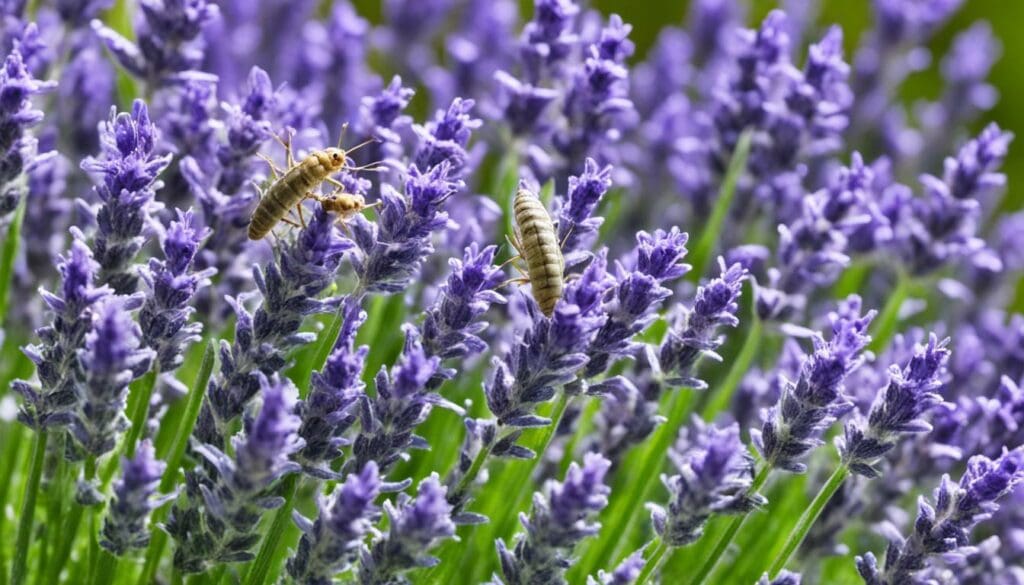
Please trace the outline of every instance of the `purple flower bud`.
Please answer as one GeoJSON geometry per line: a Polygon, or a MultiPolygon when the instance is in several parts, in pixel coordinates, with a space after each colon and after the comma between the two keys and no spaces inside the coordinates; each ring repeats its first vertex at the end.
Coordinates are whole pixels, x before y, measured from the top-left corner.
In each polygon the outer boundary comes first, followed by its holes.
{"type": "Polygon", "coordinates": [[[446,500],[446,488],[442,486],[436,473],[421,481],[415,499],[403,493],[399,495],[397,503],[385,502],[384,507],[388,522],[388,530],[377,539],[370,548],[363,548],[358,571],[358,582],[362,585],[384,585],[395,582],[399,575],[409,570],[434,566],[440,561],[427,553],[442,540],[455,538],[455,526],[451,518],[452,507],[446,500]]]}
{"type": "MultiPolygon", "coordinates": [[[[491,304],[504,304],[507,300],[495,290],[504,278],[502,271],[493,264],[497,248],[491,245],[482,250],[474,243],[466,248],[463,260],[454,259],[448,260],[452,271],[441,288],[435,301],[425,312],[424,321],[420,329],[424,348],[428,355],[437,357],[441,360],[467,359],[484,352],[488,345],[479,335],[486,327],[486,323],[479,320],[488,310],[491,304]]],[[[440,367],[429,385],[436,386],[445,380],[454,378],[458,372],[455,368],[440,367]]]]}
{"type": "Polygon", "coordinates": [[[469,154],[466,148],[473,131],[482,125],[482,121],[471,117],[470,112],[474,105],[475,101],[456,97],[447,110],[437,112],[433,121],[423,126],[417,125],[413,127],[420,141],[413,158],[416,166],[425,169],[432,169],[438,167],[443,163],[449,165],[448,175],[454,178],[462,178],[468,171],[469,154]]]}
{"type": "Polygon", "coordinates": [[[557,71],[558,66],[570,53],[579,41],[573,30],[575,19],[581,9],[571,0],[534,0],[534,18],[524,26],[522,36],[521,57],[529,83],[536,84],[548,75],[557,71]]]}
{"type": "Polygon", "coordinates": [[[429,447],[425,439],[413,434],[418,426],[424,422],[434,405],[444,406],[461,413],[461,409],[445,400],[437,393],[428,389],[428,384],[436,373],[440,359],[425,353],[416,330],[410,325],[405,325],[406,340],[402,353],[389,375],[383,366],[375,378],[376,396],[372,398],[364,394],[360,402],[360,431],[354,442],[352,450],[354,468],[359,471],[372,461],[376,462],[382,473],[386,473],[399,458],[405,456],[408,449],[425,449],[429,447]]]}
{"type": "Polygon", "coordinates": [[[594,159],[586,158],[583,172],[576,176],[570,177],[568,181],[568,192],[565,198],[560,200],[560,206],[558,210],[558,241],[563,242],[562,249],[566,255],[591,249],[596,241],[599,229],[605,219],[593,215],[601,200],[612,184],[612,166],[600,167],[594,159]]]}
{"type": "Polygon", "coordinates": [[[751,433],[755,444],[769,466],[795,473],[803,473],[807,466],[800,461],[810,450],[823,443],[820,437],[834,421],[848,413],[854,407],[845,394],[844,381],[848,374],[861,365],[863,359],[859,355],[872,339],[865,333],[876,311],[860,316],[860,299],[855,294],[847,299],[848,306],[831,315],[832,325],[832,338],[826,342],[819,334],[814,337],[814,352],[805,359],[797,381],[786,383],[778,403],[767,411],[762,429],[751,433]]]}
{"type": "Polygon", "coordinates": [[[654,528],[665,544],[674,547],[685,546],[700,539],[706,523],[712,514],[744,514],[767,502],[763,495],[747,493],[753,482],[754,462],[740,438],[738,425],[734,424],[722,428],[706,425],[695,416],[691,427],[682,428],[676,445],[668,454],[679,474],[660,478],[669,492],[668,509],[650,503],[654,528]]]}
{"type": "Polygon", "coordinates": [[[142,300],[139,295],[125,297],[109,297],[100,305],[91,330],[86,336],[84,348],[79,351],[81,377],[77,383],[78,398],[76,411],[70,425],[70,431],[78,446],[88,455],[99,457],[115,448],[119,434],[129,426],[125,411],[129,383],[147,373],[155,356],[153,350],[140,347],[141,332],[131,317],[130,311],[138,308],[142,300]]]}
{"type": "Polygon", "coordinates": [[[158,486],[166,468],[166,464],[156,459],[153,447],[148,439],[139,444],[133,459],[121,458],[122,477],[113,484],[114,496],[100,534],[100,545],[115,555],[121,556],[133,549],[143,549],[147,547],[150,539],[148,522],[151,512],[174,498],[174,494],[167,494],[156,497],[158,486]]]}
{"type": "Polygon", "coordinates": [[[133,43],[99,21],[92,21],[92,27],[122,67],[134,76],[146,82],[152,88],[168,83],[175,74],[196,70],[202,61],[205,48],[203,40],[200,36],[203,26],[217,17],[219,13],[217,5],[201,0],[141,0],[140,5],[142,17],[136,27],[137,43],[133,43]]]}
{"type": "Polygon", "coordinates": [[[280,506],[285,501],[273,491],[280,479],[302,468],[289,458],[303,447],[303,442],[297,433],[302,421],[294,414],[297,391],[289,381],[281,382],[276,374],[269,380],[261,374],[256,374],[263,403],[257,415],[245,421],[243,433],[232,437],[233,458],[209,443],[196,444],[195,451],[207,460],[210,477],[200,481],[194,495],[192,486],[199,468],[192,472],[188,499],[175,504],[167,524],[167,530],[178,544],[174,559],[175,568],[186,573],[206,571],[211,563],[244,562],[253,558],[251,548],[261,539],[256,529],[266,511],[280,506]]]}
{"type": "Polygon", "coordinates": [[[873,466],[881,457],[895,446],[902,435],[914,433],[927,433],[932,427],[921,417],[932,408],[942,403],[942,398],[934,391],[942,385],[941,377],[950,352],[945,347],[949,339],[940,342],[933,333],[926,346],[918,346],[914,356],[902,370],[895,364],[890,366],[889,383],[877,396],[866,421],[855,420],[846,424],[845,437],[837,438],[836,442],[844,464],[848,465],[853,472],[868,477],[876,477],[879,473],[873,466]]]}
{"type": "Polygon", "coordinates": [[[388,85],[377,94],[362,98],[359,113],[359,132],[363,135],[374,138],[376,142],[367,146],[370,151],[364,159],[370,162],[379,161],[396,166],[402,157],[401,138],[398,131],[411,125],[411,117],[403,114],[415,94],[415,89],[402,86],[402,78],[395,76],[388,85]]]}
{"type": "Polygon", "coordinates": [[[333,580],[333,576],[346,570],[358,555],[366,535],[370,533],[381,511],[373,502],[381,492],[381,483],[376,464],[371,461],[361,472],[348,475],[344,483],[337,488],[331,496],[318,496],[319,515],[313,522],[295,513],[296,523],[303,533],[295,552],[286,565],[288,574],[299,583],[321,585],[329,585],[333,580]]]}
{"type": "Polygon", "coordinates": [[[531,583],[565,583],[564,572],[571,565],[570,558],[577,544],[585,538],[598,534],[601,525],[592,520],[607,504],[610,490],[605,483],[605,476],[610,466],[609,461],[597,453],[586,453],[582,467],[572,462],[563,482],[548,480],[543,491],[535,493],[530,514],[520,513],[520,520],[525,532],[518,536],[513,550],[508,550],[502,540],[496,541],[502,572],[508,585],[525,585],[531,583]]]}
{"type": "Polygon", "coordinates": [[[995,503],[1024,481],[1024,450],[1007,451],[995,461],[983,456],[972,456],[959,483],[955,483],[945,474],[934,494],[932,503],[922,496],[918,501],[918,514],[913,526],[913,536],[890,541],[884,566],[880,568],[874,555],[870,552],[856,558],[858,571],[867,585],[893,585],[913,582],[916,575],[930,564],[932,556],[947,554],[970,544],[972,530],[976,524],[990,518],[1000,507],[995,503]]]}
{"type": "Polygon", "coordinates": [[[770,579],[767,574],[763,575],[756,585],[800,585],[802,581],[800,574],[782,570],[774,579],[770,579]]]}
{"type": "Polygon", "coordinates": [[[156,178],[170,163],[171,155],[161,156],[156,155],[158,131],[150,119],[146,104],[140,100],[135,100],[131,113],[117,113],[116,108],[112,108],[109,120],[100,125],[101,157],[88,157],[82,163],[82,169],[94,175],[96,184],[94,191],[101,204],[94,212],[98,230],[92,247],[100,267],[100,282],[111,285],[117,294],[132,293],[136,288],[138,279],[132,265],[145,240],[143,234],[153,215],[161,206],[154,201],[155,193],[162,185],[156,178]]]}
{"type": "Polygon", "coordinates": [[[245,298],[228,299],[237,315],[234,344],[221,341],[221,372],[212,380],[195,432],[199,439],[212,445],[223,445],[224,426],[242,414],[245,406],[259,391],[261,372],[267,377],[283,369],[286,363],[286,353],[290,348],[311,342],[316,335],[300,332],[303,319],[309,315],[333,311],[341,300],[336,298],[320,299],[319,295],[333,283],[344,254],[352,244],[335,230],[335,218],[317,205],[305,228],[291,241],[282,246],[276,259],[266,265],[266,273],[255,265],[252,274],[262,298],[259,308],[252,315],[244,304],[245,298]]]}
{"type": "Polygon", "coordinates": [[[452,177],[449,162],[442,163],[423,172],[415,164],[408,169],[404,195],[398,193],[389,185],[384,185],[382,191],[383,206],[379,214],[379,222],[370,222],[358,215],[350,222],[354,241],[360,250],[352,259],[363,292],[391,294],[404,290],[415,276],[423,261],[433,250],[430,236],[448,225],[448,215],[442,210],[446,200],[462,188],[463,182],[452,177]]]}
{"type": "Polygon", "coordinates": [[[58,266],[62,281],[59,295],[42,290],[41,295],[48,308],[54,315],[51,324],[36,330],[40,343],[25,347],[24,352],[36,366],[40,385],[36,386],[24,380],[14,380],[11,388],[23,398],[18,417],[21,422],[34,429],[40,430],[49,425],[69,423],[69,412],[79,400],[75,384],[82,366],[78,360],[78,352],[85,344],[86,335],[91,329],[98,305],[112,293],[108,287],[95,287],[95,282],[99,268],[88,247],[80,240],[75,238],[68,253],[58,266]]]}
{"type": "Polygon", "coordinates": [[[747,272],[739,263],[726,267],[724,259],[719,258],[721,273],[719,277],[698,288],[693,306],[687,311],[679,313],[660,349],[659,364],[667,384],[690,386],[703,389],[707,384],[694,376],[694,368],[701,355],[707,355],[715,359],[720,359],[715,351],[725,340],[717,331],[721,327],[735,327],[740,323],[736,315],[738,308],[738,301],[747,272]]]}
{"type": "Polygon", "coordinates": [[[609,574],[602,570],[599,571],[596,579],[593,577],[588,577],[587,585],[631,585],[635,583],[641,572],[645,563],[643,556],[643,551],[639,550],[627,557],[609,574]]]}
{"type": "Polygon", "coordinates": [[[187,323],[194,309],[189,305],[199,289],[209,285],[209,278],[216,272],[213,268],[193,272],[193,262],[200,247],[209,232],[195,227],[192,211],[182,212],[178,209],[178,219],[170,223],[162,243],[165,260],[150,259],[148,267],[141,272],[141,276],[151,291],[140,311],[139,320],[145,345],[155,350],[161,372],[171,372],[179,366],[189,345],[200,339],[202,323],[187,323]]]}
{"type": "Polygon", "coordinates": [[[56,83],[39,81],[32,76],[23,60],[20,47],[17,43],[7,56],[0,71],[0,125],[4,129],[0,134],[0,220],[16,209],[25,191],[24,185],[15,182],[38,155],[36,139],[25,133],[27,129],[38,124],[43,118],[43,112],[32,108],[32,97],[45,93],[56,87],[56,83]]]}
{"type": "Polygon", "coordinates": [[[62,21],[67,25],[74,28],[80,28],[88,23],[102,11],[107,9],[113,4],[112,0],[57,0],[55,3],[55,8],[62,21]]]}
{"type": "Polygon", "coordinates": [[[494,74],[494,79],[499,87],[499,107],[505,122],[513,134],[517,136],[528,136],[543,129],[543,119],[546,109],[561,96],[560,91],[535,86],[521,81],[504,71],[499,71],[494,74]]]}

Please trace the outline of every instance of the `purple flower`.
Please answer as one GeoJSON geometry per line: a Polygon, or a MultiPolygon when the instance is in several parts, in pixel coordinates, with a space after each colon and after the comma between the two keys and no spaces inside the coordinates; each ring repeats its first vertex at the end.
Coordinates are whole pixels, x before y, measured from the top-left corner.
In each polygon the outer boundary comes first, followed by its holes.
{"type": "Polygon", "coordinates": [[[603,312],[608,316],[597,332],[587,352],[589,360],[583,373],[584,377],[591,378],[605,371],[610,365],[612,359],[633,356],[642,346],[632,341],[634,336],[644,330],[657,318],[656,311],[664,300],[671,296],[672,292],[663,285],[689,272],[690,266],[681,262],[687,252],[685,245],[689,236],[674,226],[670,231],[656,230],[653,235],[642,231],[637,234],[636,265],[631,271],[620,264],[617,268],[617,283],[608,293],[608,300],[603,303],[603,312]]]}
{"type": "Polygon", "coordinates": [[[443,211],[444,202],[463,187],[463,182],[452,177],[449,162],[443,162],[422,172],[415,164],[409,168],[402,195],[389,185],[384,185],[382,191],[383,206],[375,223],[357,215],[350,223],[354,241],[360,252],[351,259],[360,280],[359,286],[360,296],[363,292],[391,294],[404,290],[415,276],[425,258],[433,252],[431,235],[449,225],[448,215],[443,211]]]}
{"type": "Polygon", "coordinates": [[[131,113],[118,113],[112,108],[109,121],[100,125],[101,157],[88,157],[82,163],[82,169],[95,176],[94,192],[101,204],[94,210],[97,228],[92,247],[100,268],[99,281],[108,284],[119,294],[135,292],[138,278],[133,267],[134,260],[145,241],[143,234],[154,213],[161,206],[154,202],[154,193],[163,185],[156,178],[169,164],[172,155],[160,156],[156,154],[158,131],[150,119],[146,105],[142,100],[135,100],[131,113]]]}
{"type": "Polygon", "coordinates": [[[414,130],[420,141],[413,158],[415,165],[423,169],[434,169],[446,163],[449,167],[448,175],[453,178],[462,178],[468,171],[469,154],[466,148],[473,131],[481,126],[482,121],[471,117],[470,112],[476,102],[470,99],[463,99],[456,97],[447,109],[437,112],[433,121],[423,126],[415,125],[414,130]]]}
{"type": "Polygon", "coordinates": [[[669,492],[668,509],[649,503],[654,530],[669,547],[680,547],[693,543],[702,536],[706,522],[712,515],[744,514],[767,502],[761,495],[747,493],[753,482],[754,461],[740,437],[738,424],[722,427],[705,424],[695,416],[691,427],[682,428],[676,445],[668,454],[679,474],[660,477],[669,492]]]}
{"type": "Polygon", "coordinates": [[[140,295],[124,297],[109,297],[99,306],[90,332],[86,334],[84,347],[79,350],[80,378],[76,381],[77,403],[70,425],[70,433],[79,448],[87,455],[98,457],[114,449],[119,435],[129,426],[125,412],[129,383],[147,373],[155,357],[155,351],[141,346],[141,332],[129,313],[143,302],[140,295]]]}
{"type": "Polygon", "coordinates": [[[451,518],[452,507],[446,500],[446,488],[442,486],[435,472],[420,482],[416,498],[411,498],[403,493],[399,495],[397,503],[385,502],[384,507],[388,523],[388,531],[379,536],[372,546],[362,550],[358,572],[358,582],[362,585],[384,585],[397,582],[403,573],[409,570],[434,566],[440,561],[427,553],[441,540],[455,538],[455,526],[451,518]]]}
{"type": "Polygon", "coordinates": [[[642,549],[632,554],[626,558],[609,574],[600,569],[596,578],[588,576],[587,585],[630,585],[634,583],[639,576],[645,563],[642,549]]]}
{"type": "Polygon", "coordinates": [[[113,485],[114,497],[100,533],[100,545],[115,555],[121,556],[133,549],[143,549],[147,547],[150,539],[150,533],[147,525],[150,513],[175,497],[173,493],[157,496],[157,488],[166,468],[166,464],[156,459],[154,449],[150,441],[146,440],[138,445],[135,456],[131,459],[122,457],[121,462],[122,476],[113,485]]]}
{"type": "Polygon", "coordinates": [[[694,54],[694,61],[703,64],[707,64],[714,61],[716,57],[723,56],[727,53],[730,41],[728,35],[732,34],[735,28],[741,24],[744,16],[743,4],[732,0],[698,0],[690,5],[687,27],[693,36],[694,54]]]}
{"type": "MultiPolygon", "coordinates": [[[[420,332],[425,353],[443,360],[464,360],[484,352],[488,345],[479,335],[488,325],[479,319],[488,311],[491,304],[504,304],[507,300],[495,290],[505,278],[502,271],[493,264],[497,248],[489,245],[481,251],[474,242],[466,249],[462,260],[450,259],[451,272],[439,291],[433,304],[427,308],[420,332]]],[[[457,374],[457,369],[440,366],[428,386],[436,387],[445,380],[454,378],[457,374]]]]}
{"type": "Polygon", "coordinates": [[[499,71],[494,74],[494,80],[498,86],[498,105],[504,121],[515,136],[527,136],[544,129],[544,118],[546,109],[561,96],[560,91],[536,86],[521,81],[505,71],[499,71]]]}
{"type": "Polygon", "coordinates": [[[256,374],[263,403],[256,417],[245,421],[244,433],[232,437],[233,456],[228,455],[215,446],[207,443],[198,444],[193,448],[208,462],[209,478],[199,478],[199,467],[190,472],[188,499],[176,503],[166,526],[168,533],[179,543],[174,558],[174,566],[185,574],[206,571],[211,563],[244,562],[254,557],[250,549],[261,539],[256,530],[264,513],[283,504],[284,499],[275,495],[274,488],[283,476],[300,471],[301,466],[290,459],[304,444],[297,434],[301,421],[294,413],[297,390],[290,382],[281,382],[276,375],[270,380],[260,374],[256,374]]]}
{"type": "Polygon", "coordinates": [[[587,155],[605,162],[611,155],[608,146],[618,141],[624,126],[623,116],[634,109],[628,95],[628,70],[624,61],[633,54],[634,46],[627,38],[632,26],[623,23],[619,15],[612,15],[597,42],[588,48],[582,69],[575,74],[565,96],[562,106],[562,113],[565,119],[563,130],[554,136],[553,143],[571,168],[587,155]]]}
{"type": "Polygon", "coordinates": [[[355,338],[360,326],[366,321],[366,313],[361,310],[358,300],[348,296],[343,303],[343,323],[333,350],[321,371],[312,373],[309,394],[305,400],[300,401],[296,412],[303,421],[298,433],[306,444],[296,457],[303,463],[305,472],[317,478],[333,478],[337,476],[330,468],[330,464],[342,456],[341,448],[350,442],[343,435],[357,418],[352,408],[364,393],[365,385],[361,379],[366,357],[369,351],[367,346],[355,347],[355,338]]]}
{"type": "Polygon", "coordinates": [[[151,291],[138,314],[144,344],[156,351],[157,358],[161,372],[172,372],[182,363],[183,354],[190,344],[200,339],[202,324],[197,322],[187,323],[194,309],[189,305],[199,289],[209,285],[209,279],[216,271],[212,268],[199,271],[193,271],[193,262],[203,241],[208,235],[208,230],[195,228],[192,210],[183,213],[178,209],[178,219],[170,223],[162,243],[164,261],[152,257],[147,268],[140,275],[151,291]]]}
{"type": "MultiPolygon", "coordinates": [[[[532,427],[550,424],[550,420],[533,414],[534,405],[550,400],[555,394],[558,387],[573,382],[588,360],[587,351],[592,339],[607,318],[600,309],[600,300],[610,285],[603,256],[597,256],[581,277],[567,287],[567,294],[557,306],[551,318],[545,318],[532,300],[526,304],[531,325],[517,336],[513,346],[505,358],[492,357],[492,374],[485,384],[485,396],[488,407],[500,424],[512,427],[532,427]]],[[[493,454],[532,458],[532,451],[513,445],[520,431],[510,434],[509,451],[496,448],[493,454]]]]}
{"type": "MultiPolygon", "coordinates": [[[[604,218],[593,215],[597,207],[612,184],[612,166],[600,167],[594,159],[586,158],[583,173],[569,178],[567,196],[558,199],[559,205],[557,213],[558,227],[558,241],[562,243],[562,250],[565,255],[570,256],[577,252],[589,251],[597,240],[599,227],[604,223],[604,218]]],[[[567,261],[570,266],[574,263],[567,261]]]]}
{"type": "Polygon", "coordinates": [[[811,450],[822,443],[820,436],[834,421],[848,413],[854,407],[845,394],[844,379],[863,362],[859,354],[872,339],[865,333],[876,311],[860,316],[860,298],[852,294],[838,312],[830,315],[832,323],[832,338],[826,342],[819,334],[814,337],[814,352],[805,359],[797,381],[787,383],[777,404],[768,410],[761,430],[751,432],[755,444],[769,466],[795,473],[803,473],[807,466],[800,460],[811,450]]]}
{"type": "Polygon", "coordinates": [[[918,514],[910,538],[890,540],[884,566],[880,568],[874,555],[869,552],[857,558],[857,570],[868,585],[895,585],[914,582],[915,575],[928,566],[933,555],[945,555],[971,543],[971,532],[975,525],[991,517],[999,508],[996,502],[1024,481],[1024,451],[1019,449],[1005,453],[995,460],[982,456],[971,457],[958,484],[945,475],[934,493],[934,505],[922,496],[918,501],[918,514]]]}
{"type": "Polygon", "coordinates": [[[763,575],[756,585],[800,585],[802,581],[800,574],[783,570],[773,579],[769,579],[767,574],[763,575]]]}
{"type": "Polygon", "coordinates": [[[581,9],[571,0],[534,0],[534,18],[523,27],[520,55],[529,83],[534,85],[553,73],[557,74],[557,70],[561,62],[566,59],[580,40],[573,30],[576,17],[581,9]]]}
{"type": "Polygon", "coordinates": [[[870,478],[879,475],[873,465],[896,445],[901,435],[927,433],[932,427],[921,417],[943,400],[935,391],[942,385],[941,377],[950,352],[945,347],[949,340],[939,341],[932,333],[927,345],[918,347],[913,358],[902,369],[896,364],[890,366],[889,383],[877,396],[866,421],[862,420],[850,421],[845,428],[845,437],[836,440],[843,461],[853,472],[870,478]]]}
{"type": "Polygon", "coordinates": [[[381,482],[375,462],[371,462],[359,473],[353,473],[329,496],[318,496],[319,513],[315,521],[311,521],[293,512],[296,523],[303,533],[295,552],[286,565],[288,574],[299,583],[311,585],[329,585],[334,582],[333,576],[346,570],[358,555],[367,534],[371,532],[380,512],[374,501],[381,492],[381,482]]]}
{"type": "Polygon", "coordinates": [[[98,20],[92,21],[92,26],[119,64],[132,75],[146,82],[151,89],[166,84],[177,74],[195,72],[202,61],[205,48],[203,40],[200,36],[203,26],[217,17],[219,13],[216,5],[203,0],[141,0],[140,5],[142,18],[136,25],[137,43],[133,43],[98,20]]]}
{"type": "Polygon", "coordinates": [[[246,404],[256,395],[260,387],[260,372],[268,376],[283,369],[286,363],[286,353],[290,348],[306,344],[315,339],[315,334],[300,332],[303,320],[308,315],[333,311],[341,301],[337,298],[319,299],[319,295],[333,283],[344,254],[352,245],[335,230],[335,218],[317,206],[305,229],[301,230],[292,241],[282,245],[275,260],[267,264],[265,273],[257,265],[253,267],[252,275],[263,301],[253,315],[243,304],[251,295],[229,300],[237,316],[234,343],[221,342],[221,372],[212,380],[195,431],[199,439],[214,446],[222,445],[226,425],[242,414],[246,404]]]}
{"type": "Polygon", "coordinates": [[[694,304],[689,310],[679,312],[677,318],[670,328],[666,338],[661,347],[657,362],[667,384],[705,388],[707,384],[694,376],[694,369],[700,356],[707,355],[714,359],[721,359],[715,351],[725,340],[717,331],[721,327],[735,327],[740,323],[736,315],[743,282],[747,277],[747,272],[739,263],[726,267],[725,260],[719,257],[720,276],[697,289],[694,304]]]}
{"type": "Polygon", "coordinates": [[[548,480],[543,491],[535,493],[530,514],[520,513],[520,520],[525,532],[518,536],[513,550],[508,550],[503,540],[496,541],[503,576],[509,585],[523,585],[533,583],[566,583],[564,573],[571,565],[571,555],[577,544],[585,538],[598,534],[601,525],[592,520],[607,504],[610,490],[605,483],[605,476],[611,464],[601,454],[586,453],[582,467],[572,462],[563,482],[548,480]]]}
{"type": "Polygon", "coordinates": [[[434,405],[443,406],[461,414],[461,409],[428,388],[428,384],[437,372],[440,359],[425,353],[417,332],[412,326],[406,325],[404,329],[406,336],[405,345],[398,362],[392,369],[390,377],[383,366],[375,378],[376,396],[372,398],[365,394],[360,397],[360,431],[354,441],[352,450],[354,468],[359,471],[371,461],[376,461],[383,474],[410,449],[425,449],[429,447],[425,439],[413,434],[418,426],[425,421],[434,405]]]}
{"type": "Polygon", "coordinates": [[[38,124],[43,118],[43,112],[32,108],[32,97],[53,90],[57,83],[39,81],[32,76],[23,60],[20,47],[17,43],[7,56],[0,72],[0,126],[3,130],[0,134],[0,220],[15,211],[26,189],[16,181],[38,156],[36,139],[25,133],[27,129],[38,124]]]}
{"type": "Polygon", "coordinates": [[[928,174],[921,177],[926,197],[913,199],[909,212],[902,218],[905,223],[896,227],[896,244],[913,274],[926,274],[954,259],[969,257],[984,248],[984,242],[977,237],[982,205],[992,193],[1005,185],[1006,176],[997,171],[1006,156],[1009,143],[1014,137],[1011,133],[1002,131],[996,124],[990,124],[979,136],[962,147],[956,158],[946,158],[942,179],[928,174]]]}
{"type": "Polygon", "coordinates": [[[363,97],[359,108],[358,127],[360,134],[376,140],[367,146],[369,152],[361,159],[371,163],[380,162],[394,166],[401,165],[403,150],[399,131],[411,125],[412,121],[410,116],[403,114],[415,94],[414,89],[403,86],[401,77],[395,75],[389,84],[375,95],[363,97]]]}
{"type": "MultiPolygon", "coordinates": [[[[18,275],[26,278],[15,281],[26,300],[35,296],[40,282],[51,282],[58,273],[59,255],[66,250],[65,240],[74,202],[66,196],[70,166],[68,160],[59,155],[40,157],[27,172],[27,197],[25,205],[25,213],[21,234],[23,241],[25,272],[18,275]]],[[[38,327],[42,311],[31,310],[24,316],[28,322],[38,327]]]]}
{"type": "Polygon", "coordinates": [[[95,283],[99,269],[88,247],[81,241],[75,238],[69,251],[58,266],[62,281],[59,295],[43,290],[41,294],[47,306],[54,314],[52,322],[36,331],[41,343],[24,347],[24,352],[36,366],[39,385],[35,386],[24,380],[14,380],[11,388],[23,398],[18,417],[22,423],[39,431],[48,426],[69,423],[69,411],[78,401],[76,384],[81,367],[77,353],[85,344],[86,335],[92,327],[93,317],[100,303],[112,293],[108,286],[96,287],[95,283]]]}

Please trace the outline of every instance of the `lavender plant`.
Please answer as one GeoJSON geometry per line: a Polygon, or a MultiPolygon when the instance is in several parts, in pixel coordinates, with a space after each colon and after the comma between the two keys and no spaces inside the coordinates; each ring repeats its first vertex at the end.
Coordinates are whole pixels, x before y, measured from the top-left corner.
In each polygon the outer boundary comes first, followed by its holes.
{"type": "Polygon", "coordinates": [[[763,9],[746,0],[695,0],[638,16],[578,0],[371,0],[0,1],[0,534],[2,583],[311,583],[760,583],[1024,583],[1020,512],[1024,415],[1023,257],[1012,111],[1018,96],[1006,76],[1019,61],[1016,2],[961,10],[962,0],[875,0],[861,7],[791,0],[763,9]],[[517,185],[527,186],[550,215],[561,256],[560,296],[547,316],[532,295],[548,283],[517,280],[506,236],[517,185]],[[344,168],[302,191],[266,237],[251,241],[247,230],[258,198],[312,172],[310,153],[336,145],[347,150],[344,168]],[[286,144],[304,165],[281,179],[286,144]],[[875,533],[890,541],[884,560],[869,553],[875,533]]]}

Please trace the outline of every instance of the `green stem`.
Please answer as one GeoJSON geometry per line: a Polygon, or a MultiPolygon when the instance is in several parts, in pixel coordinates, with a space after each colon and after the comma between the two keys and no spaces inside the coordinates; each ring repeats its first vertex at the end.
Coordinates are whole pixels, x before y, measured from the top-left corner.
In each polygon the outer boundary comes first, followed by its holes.
{"type": "Polygon", "coordinates": [[[910,277],[900,271],[895,284],[885,305],[873,323],[872,341],[868,348],[877,353],[887,346],[899,323],[899,311],[908,297],[912,283],[910,277]]]}
{"type": "Polygon", "coordinates": [[[833,496],[840,488],[849,474],[849,468],[844,464],[840,464],[832,474],[811,503],[809,507],[804,510],[797,523],[789,534],[782,550],[772,563],[769,573],[771,578],[775,577],[785,566],[804,540],[807,534],[820,515],[824,508],[833,496]]]}
{"type": "Polygon", "coordinates": [[[657,538],[657,543],[651,556],[647,559],[641,572],[635,582],[638,585],[645,585],[662,567],[666,559],[666,554],[668,547],[663,539],[657,538]]]}
{"type": "Polygon", "coordinates": [[[61,530],[60,539],[52,559],[50,573],[47,583],[58,583],[60,574],[65,567],[70,556],[71,549],[77,533],[85,507],[73,501],[70,505],[71,509],[61,530]]]}
{"type": "MultiPolygon", "coordinates": [[[[695,577],[689,584],[694,585],[700,585],[705,582],[712,572],[750,514],[746,513],[734,517],[728,526],[726,531],[720,538],[712,552],[707,558],[695,577]]],[[[765,484],[773,468],[765,463],[748,490],[748,494],[757,493],[765,484]]]]}
{"type": "Polygon", "coordinates": [[[746,167],[753,134],[751,130],[747,128],[739,137],[720,187],[716,203],[696,245],[691,251],[688,258],[692,265],[692,269],[688,276],[696,283],[703,275],[714,250],[720,238],[721,230],[730,210],[736,191],[736,186],[746,167]]]}
{"type": "Polygon", "coordinates": [[[276,511],[270,528],[244,581],[245,585],[263,585],[270,569],[275,556],[279,550],[280,542],[286,529],[290,522],[295,503],[295,499],[299,485],[299,474],[292,474],[283,481],[284,504],[276,511]]]}
{"type": "Polygon", "coordinates": [[[28,482],[25,488],[25,495],[17,535],[15,553],[12,560],[11,585],[22,585],[25,581],[26,576],[25,571],[29,554],[30,541],[34,523],[35,508],[44,462],[48,437],[48,431],[41,430],[36,433],[28,482]]]}
{"type": "Polygon", "coordinates": [[[25,204],[26,193],[22,198],[8,227],[0,257],[0,326],[4,323],[7,313],[13,274],[13,268],[20,242],[20,234],[25,212],[25,204]]]}
{"type": "MultiPolygon", "coordinates": [[[[159,486],[160,493],[169,493],[176,483],[181,463],[204,398],[208,382],[213,370],[216,359],[216,345],[212,339],[207,344],[198,374],[189,395],[189,399],[179,432],[169,453],[165,459],[167,464],[159,486]]],[[[168,534],[162,530],[154,530],[146,555],[143,569],[138,581],[138,585],[148,585],[154,581],[160,558],[168,540],[168,534]]],[[[156,527],[167,515],[167,506],[154,511],[152,524],[156,527]]]]}
{"type": "Polygon", "coordinates": [[[750,327],[743,345],[733,362],[724,380],[713,389],[708,389],[700,396],[704,403],[700,408],[702,417],[706,420],[713,420],[715,416],[726,409],[729,405],[737,388],[755,360],[761,348],[764,326],[754,311],[750,316],[750,327]]]}
{"type": "Polygon", "coordinates": [[[110,584],[114,582],[119,561],[118,557],[114,556],[105,550],[101,550],[96,571],[95,572],[96,577],[93,582],[99,584],[110,584]]]}

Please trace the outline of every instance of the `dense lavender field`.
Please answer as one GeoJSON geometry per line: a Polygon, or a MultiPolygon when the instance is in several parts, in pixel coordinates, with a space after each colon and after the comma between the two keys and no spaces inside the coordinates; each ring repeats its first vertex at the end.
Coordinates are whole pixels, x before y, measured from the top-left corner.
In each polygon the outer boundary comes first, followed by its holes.
{"type": "Polygon", "coordinates": [[[626,6],[571,0],[388,0],[351,4],[345,0],[7,0],[3,10],[0,117],[0,585],[295,584],[713,584],[1024,585],[1024,316],[1014,312],[1024,298],[1024,212],[1014,212],[1003,170],[1015,138],[998,121],[1000,93],[989,80],[1005,44],[959,0],[873,0],[862,14],[817,0],[788,0],[777,7],[737,0],[696,0],[638,7],[635,32],[626,6]]]}

